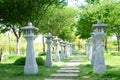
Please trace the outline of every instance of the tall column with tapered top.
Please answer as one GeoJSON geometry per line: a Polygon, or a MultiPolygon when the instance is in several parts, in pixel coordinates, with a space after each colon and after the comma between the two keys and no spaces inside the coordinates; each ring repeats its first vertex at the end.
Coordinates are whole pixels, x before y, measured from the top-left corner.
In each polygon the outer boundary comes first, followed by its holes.
{"type": "Polygon", "coordinates": [[[49,67],[53,66],[52,55],[52,51],[51,46],[53,37],[50,32],[49,34],[48,32],[48,35],[44,36],[46,39],[47,48],[47,52],[46,57],[45,66],[49,66],[49,67]]]}
{"type": "Polygon", "coordinates": [[[33,34],[34,30],[35,30],[39,29],[33,26],[32,27],[32,23],[29,23],[28,26],[24,27],[22,27],[22,30],[25,30],[26,33],[25,36],[24,36],[27,42],[26,56],[25,64],[24,69],[24,73],[27,74],[36,74],[38,71],[38,65],[37,65],[34,53],[33,41],[34,39],[34,32],[33,34]]]}
{"type": "Polygon", "coordinates": [[[96,44],[95,57],[94,65],[93,66],[94,72],[99,74],[104,73],[106,72],[106,68],[104,60],[104,55],[102,43],[102,39],[104,38],[105,34],[103,30],[103,28],[107,26],[107,24],[104,24],[100,22],[102,21],[98,20],[97,24],[93,24],[93,28],[95,29],[95,33],[94,36],[96,40],[96,44]]]}

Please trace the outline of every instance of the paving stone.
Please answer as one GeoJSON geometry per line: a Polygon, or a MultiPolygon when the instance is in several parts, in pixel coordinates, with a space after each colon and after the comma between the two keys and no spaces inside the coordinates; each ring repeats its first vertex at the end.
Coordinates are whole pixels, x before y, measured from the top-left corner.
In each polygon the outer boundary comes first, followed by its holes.
{"type": "Polygon", "coordinates": [[[63,77],[77,77],[79,75],[74,73],[75,74],[72,73],[68,74],[62,73],[57,73],[55,74],[51,74],[51,76],[60,77],[60,76],[63,77]]]}
{"type": "Polygon", "coordinates": [[[79,66],[80,64],[80,62],[70,62],[63,65],[64,66],[79,66]]]}
{"type": "Polygon", "coordinates": [[[70,62],[80,62],[80,60],[70,60],[70,62]]]}
{"type": "Polygon", "coordinates": [[[64,68],[59,68],[63,70],[65,69],[66,70],[76,70],[80,68],[76,67],[66,67],[64,68]]]}
{"type": "Polygon", "coordinates": [[[78,70],[57,70],[57,72],[64,72],[65,73],[67,72],[70,73],[68,72],[73,73],[71,72],[75,73],[80,71],[78,70]]]}

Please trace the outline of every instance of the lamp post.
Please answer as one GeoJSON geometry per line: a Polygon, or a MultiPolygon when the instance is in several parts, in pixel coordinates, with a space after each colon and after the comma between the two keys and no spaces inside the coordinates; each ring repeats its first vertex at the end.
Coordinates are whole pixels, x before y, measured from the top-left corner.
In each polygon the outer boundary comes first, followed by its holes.
{"type": "Polygon", "coordinates": [[[24,73],[27,74],[36,74],[38,71],[38,65],[37,65],[34,53],[33,41],[35,36],[34,35],[34,30],[38,30],[39,29],[33,26],[32,27],[32,23],[28,23],[28,26],[20,28],[25,31],[25,36],[24,36],[27,42],[26,55],[26,59],[24,69],[24,73]]]}
{"type": "Polygon", "coordinates": [[[93,46],[91,46],[90,59],[91,65],[93,65],[95,60],[95,56],[96,44],[96,40],[94,36],[95,34],[95,32],[92,32],[91,35],[91,45],[93,46]]]}
{"type": "Polygon", "coordinates": [[[56,36],[53,40],[55,48],[55,59],[56,61],[60,61],[60,59],[58,47],[59,41],[60,39],[56,36]]]}
{"type": "Polygon", "coordinates": [[[65,59],[65,54],[64,51],[65,53],[64,48],[64,43],[62,39],[60,42],[61,49],[60,58],[61,60],[65,59]]]}
{"type": "Polygon", "coordinates": [[[50,32],[49,34],[48,32],[48,35],[44,36],[46,39],[47,48],[47,52],[46,57],[45,66],[47,66],[51,67],[53,65],[52,56],[52,52],[51,45],[53,37],[50,32]]]}
{"type": "Polygon", "coordinates": [[[107,26],[107,24],[103,24],[99,19],[97,23],[98,24],[94,24],[92,25],[95,30],[95,32],[94,36],[96,40],[96,44],[95,57],[94,65],[93,66],[94,72],[99,74],[100,73],[105,73],[106,72],[106,68],[104,60],[104,56],[102,44],[102,39],[104,38],[105,34],[103,29],[107,26]]]}

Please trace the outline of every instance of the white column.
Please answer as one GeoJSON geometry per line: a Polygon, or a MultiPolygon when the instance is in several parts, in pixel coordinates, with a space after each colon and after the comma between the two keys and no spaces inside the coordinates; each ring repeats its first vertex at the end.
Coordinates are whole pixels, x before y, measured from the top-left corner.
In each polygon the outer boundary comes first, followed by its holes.
{"type": "Polygon", "coordinates": [[[47,48],[47,52],[46,57],[45,66],[49,66],[49,67],[53,66],[52,55],[52,51],[51,47],[52,39],[53,38],[51,34],[49,32],[49,34],[45,36],[46,40],[47,48]]]}
{"type": "Polygon", "coordinates": [[[100,73],[105,73],[106,72],[106,68],[104,60],[104,55],[102,43],[102,40],[105,35],[103,29],[104,28],[108,25],[106,24],[104,24],[100,22],[102,21],[98,20],[97,24],[93,24],[92,26],[93,26],[95,32],[94,36],[96,40],[96,44],[95,55],[95,59],[93,67],[94,71],[93,69],[94,72],[100,74],[98,73],[102,74],[100,73]]]}
{"type": "Polygon", "coordinates": [[[95,53],[96,47],[96,40],[94,36],[95,34],[95,32],[92,32],[92,36],[91,37],[92,39],[91,44],[92,44],[91,48],[92,46],[90,58],[91,65],[94,65],[95,57],[95,55],[96,51],[95,53]]]}
{"type": "Polygon", "coordinates": [[[28,26],[24,27],[22,27],[22,30],[25,30],[26,32],[25,38],[27,42],[26,56],[25,64],[24,69],[24,73],[27,74],[36,74],[38,71],[38,65],[37,65],[34,53],[34,49],[33,45],[34,35],[33,30],[34,30],[38,29],[32,26],[32,23],[29,23],[28,26]]]}
{"type": "Polygon", "coordinates": [[[25,37],[27,41],[26,57],[25,65],[24,69],[24,73],[27,74],[36,74],[38,72],[38,68],[35,57],[34,53],[34,49],[33,44],[34,36],[27,36],[25,37]]]}
{"type": "Polygon", "coordinates": [[[58,47],[59,42],[57,41],[60,40],[56,37],[57,38],[53,39],[55,48],[55,61],[60,61],[60,59],[58,47]]]}
{"type": "Polygon", "coordinates": [[[60,41],[61,50],[60,57],[61,60],[65,59],[64,46],[63,41],[60,41]]]}
{"type": "Polygon", "coordinates": [[[99,33],[99,32],[95,34],[96,40],[96,44],[95,57],[94,66],[93,64],[94,72],[97,73],[105,73],[106,72],[106,68],[104,60],[104,55],[103,51],[102,40],[104,36],[104,33],[99,33]]]}

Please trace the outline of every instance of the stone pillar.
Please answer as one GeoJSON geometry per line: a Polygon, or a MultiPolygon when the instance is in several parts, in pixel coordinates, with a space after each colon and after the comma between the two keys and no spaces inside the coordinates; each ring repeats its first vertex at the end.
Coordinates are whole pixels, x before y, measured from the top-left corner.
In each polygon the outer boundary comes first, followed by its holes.
{"type": "Polygon", "coordinates": [[[67,57],[71,56],[70,55],[70,43],[68,42],[66,43],[67,47],[67,57]]]}
{"type": "Polygon", "coordinates": [[[91,53],[90,58],[91,65],[93,65],[95,60],[95,56],[96,44],[96,40],[94,36],[95,34],[95,32],[92,32],[91,35],[92,43],[91,41],[92,46],[91,47],[92,49],[90,55],[91,53]]]}
{"type": "Polygon", "coordinates": [[[72,43],[70,43],[70,53],[72,56],[72,43]]]}
{"type": "Polygon", "coordinates": [[[72,44],[72,55],[75,51],[75,46],[76,45],[72,44]]]}
{"type": "Polygon", "coordinates": [[[87,56],[88,50],[88,39],[85,44],[85,52],[87,56]]]}
{"type": "Polygon", "coordinates": [[[86,42],[86,54],[88,59],[89,59],[90,47],[90,41],[89,38],[86,42]]]}
{"type": "Polygon", "coordinates": [[[65,59],[64,46],[62,39],[60,42],[61,49],[60,58],[61,60],[65,59]]]}
{"type": "Polygon", "coordinates": [[[52,56],[52,51],[51,46],[53,35],[52,37],[51,33],[48,33],[48,35],[44,36],[46,39],[47,48],[47,52],[46,57],[45,66],[47,66],[51,67],[53,65],[52,56]]]}
{"type": "Polygon", "coordinates": [[[68,57],[67,52],[67,45],[66,41],[63,41],[64,50],[65,56],[65,58],[68,57]]]}
{"type": "Polygon", "coordinates": [[[56,36],[53,40],[55,48],[55,61],[60,61],[60,59],[58,47],[59,41],[60,39],[57,37],[56,36]]]}
{"type": "Polygon", "coordinates": [[[92,37],[89,37],[89,50],[88,55],[88,59],[91,60],[92,52],[93,45],[92,41],[92,37]]]}
{"type": "Polygon", "coordinates": [[[93,24],[93,28],[94,28],[96,32],[94,36],[95,36],[96,40],[96,44],[95,57],[94,65],[93,66],[94,72],[100,74],[101,73],[105,73],[106,72],[106,68],[104,60],[104,55],[103,51],[102,40],[105,35],[103,30],[104,29],[102,28],[107,26],[107,24],[100,23],[102,22],[100,21],[99,20],[97,24],[93,24]]]}
{"type": "Polygon", "coordinates": [[[36,30],[37,30],[37,28],[33,26],[32,27],[32,23],[29,23],[28,26],[24,27],[22,27],[22,30],[25,30],[26,33],[25,36],[24,36],[27,42],[26,55],[26,59],[24,69],[24,73],[27,74],[36,74],[38,71],[38,65],[37,65],[34,53],[34,49],[33,45],[34,35],[33,31],[36,30]]]}

